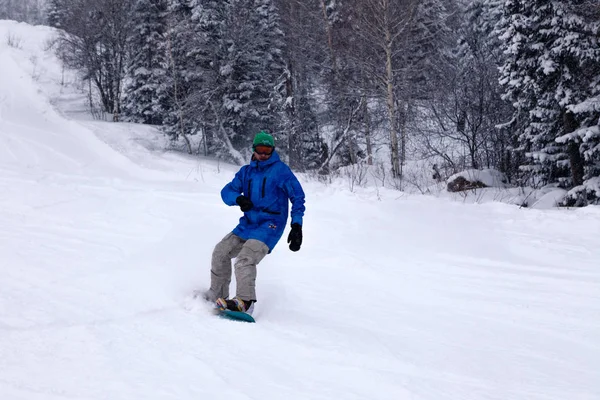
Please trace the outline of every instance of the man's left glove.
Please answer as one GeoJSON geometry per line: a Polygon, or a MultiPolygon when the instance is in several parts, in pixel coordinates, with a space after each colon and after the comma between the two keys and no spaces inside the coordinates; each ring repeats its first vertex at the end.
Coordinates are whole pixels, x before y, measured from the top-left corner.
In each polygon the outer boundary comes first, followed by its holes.
{"type": "Polygon", "coordinates": [[[291,225],[291,230],[288,237],[287,241],[289,245],[290,250],[295,252],[299,250],[301,246],[302,242],[302,226],[296,222],[291,225]]]}

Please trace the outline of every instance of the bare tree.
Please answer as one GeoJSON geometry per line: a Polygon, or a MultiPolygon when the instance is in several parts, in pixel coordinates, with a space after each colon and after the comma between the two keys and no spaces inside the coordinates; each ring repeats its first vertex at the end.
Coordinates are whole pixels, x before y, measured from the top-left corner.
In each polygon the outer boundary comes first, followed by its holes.
{"type": "Polygon", "coordinates": [[[58,53],[65,64],[82,72],[83,78],[91,81],[98,93],[104,112],[112,114],[114,122],[119,119],[121,104],[122,85],[125,73],[125,67],[127,56],[127,38],[129,15],[131,8],[131,0],[69,0],[70,12],[63,24],[63,29],[58,41],[58,53]]]}
{"type": "Polygon", "coordinates": [[[403,82],[407,78],[402,73],[401,53],[405,48],[418,1],[414,0],[357,0],[354,7],[356,17],[354,27],[354,32],[361,44],[361,53],[356,55],[364,70],[374,84],[376,89],[375,96],[380,99],[384,99],[387,111],[387,123],[391,160],[392,174],[393,178],[401,177],[400,149],[398,135],[399,120],[398,111],[398,104],[404,104],[403,97],[408,95],[403,92],[403,82]]]}

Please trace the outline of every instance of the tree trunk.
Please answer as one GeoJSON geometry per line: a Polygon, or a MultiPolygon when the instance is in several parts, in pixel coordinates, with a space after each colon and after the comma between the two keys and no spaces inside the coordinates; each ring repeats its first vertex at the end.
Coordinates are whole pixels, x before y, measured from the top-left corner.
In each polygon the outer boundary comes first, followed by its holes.
{"type": "Polygon", "coordinates": [[[185,128],[185,118],[184,113],[183,106],[180,100],[179,92],[178,87],[179,78],[176,69],[175,60],[173,55],[172,46],[171,36],[170,34],[171,30],[171,26],[169,24],[168,29],[169,34],[167,36],[166,41],[168,58],[171,66],[171,70],[173,82],[173,97],[175,105],[177,109],[177,115],[178,135],[183,138],[186,143],[188,154],[193,154],[193,152],[189,138],[187,136],[185,128]]]}
{"type": "Polygon", "coordinates": [[[393,179],[401,177],[401,172],[400,168],[398,139],[396,129],[396,118],[395,109],[394,86],[393,57],[393,51],[392,46],[393,42],[388,19],[387,10],[389,6],[388,0],[385,0],[385,15],[384,19],[385,39],[386,73],[385,84],[386,82],[387,97],[386,101],[387,105],[390,143],[390,148],[392,172],[393,179]]]}
{"type": "Polygon", "coordinates": [[[325,0],[320,1],[321,5],[323,18],[327,37],[328,45],[331,54],[331,58],[334,75],[337,79],[338,74],[337,67],[337,60],[333,42],[333,36],[327,13],[326,7],[325,0]]]}
{"type": "Polygon", "coordinates": [[[296,125],[296,111],[295,106],[296,100],[293,73],[293,67],[291,59],[287,64],[287,68],[285,82],[286,97],[285,106],[285,110],[289,123],[287,135],[288,141],[288,146],[289,164],[292,169],[300,170],[302,162],[301,146],[299,146],[296,125]]]}
{"type": "Polygon", "coordinates": [[[371,132],[370,125],[371,124],[369,111],[368,107],[368,103],[365,96],[363,96],[362,118],[364,126],[364,133],[366,145],[367,159],[367,165],[373,165],[373,152],[371,132]]]}
{"type": "Polygon", "coordinates": [[[399,152],[400,172],[401,177],[403,173],[403,167],[406,161],[406,151],[408,134],[407,133],[407,126],[408,118],[410,111],[410,103],[407,99],[401,102],[399,123],[398,131],[400,132],[400,148],[399,152]]]}
{"type": "MultiPolygon", "coordinates": [[[[574,186],[582,185],[584,181],[584,161],[579,149],[579,140],[575,141],[569,141],[567,148],[568,157],[569,157],[572,180],[574,186]]],[[[573,115],[570,111],[563,114],[563,122],[565,133],[573,133],[578,127],[573,115]]]]}

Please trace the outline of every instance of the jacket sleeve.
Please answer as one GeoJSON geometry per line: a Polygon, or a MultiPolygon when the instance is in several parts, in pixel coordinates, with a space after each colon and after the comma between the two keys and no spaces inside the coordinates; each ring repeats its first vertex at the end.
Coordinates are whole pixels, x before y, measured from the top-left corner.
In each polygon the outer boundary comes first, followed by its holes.
{"type": "Polygon", "coordinates": [[[233,180],[224,187],[221,191],[221,196],[224,203],[230,206],[234,206],[237,205],[236,200],[238,196],[242,194],[243,190],[244,172],[244,168],[241,168],[236,174],[233,180]]]}
{"type": "Polygon", "coordinates": [[[297,223],[301,225],[303,224],[303,218],[305,210],[305,196],[304,192],[300,183],[296,177],[291,170],[288,170],[287,178],[284,183],[283,188],[292,204],[291,215],[291,224],[297,223]]]}

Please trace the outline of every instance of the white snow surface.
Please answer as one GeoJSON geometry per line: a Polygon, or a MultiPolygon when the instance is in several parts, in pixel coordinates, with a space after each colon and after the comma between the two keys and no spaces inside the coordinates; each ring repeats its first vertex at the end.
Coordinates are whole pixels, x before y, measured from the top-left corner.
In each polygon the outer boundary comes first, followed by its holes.
{"type": "Polygon", "coordinates": [[[539,190],[540,198],[535,201],[532,205],[533,208],[544,209],[549,209],[555,207],[562,201],[563,201],[568,191],[560,188],[548,188],[545,190],[539,190]]]}
{"type": "Polygon", "coordinates": [[[238,167],[164,151],[162,136],[151,127],[94,121],[81,112],[85,107],[84,95],[69,85],[61,86],[61,67],[52,54],[42,51],[53,30],[0,20],[0,400],[126,400],[273,399],[550,400],[595,400],[600,399],[600,208],[536,210],[492,202],[476,205],[382,189],[360,188],[351,193],[343,184],[324,185],[299,176],[307,194],[303,249],[290,253],[284,239],[259,266],[256,325],[216,319],[189,294],[208,286],[212,247],[235,226],[241,211],[223,204],[218,192],[233,176],[238,167]],[[22,39],[20,48],[8,46],[7,35],[22,39]]]}

